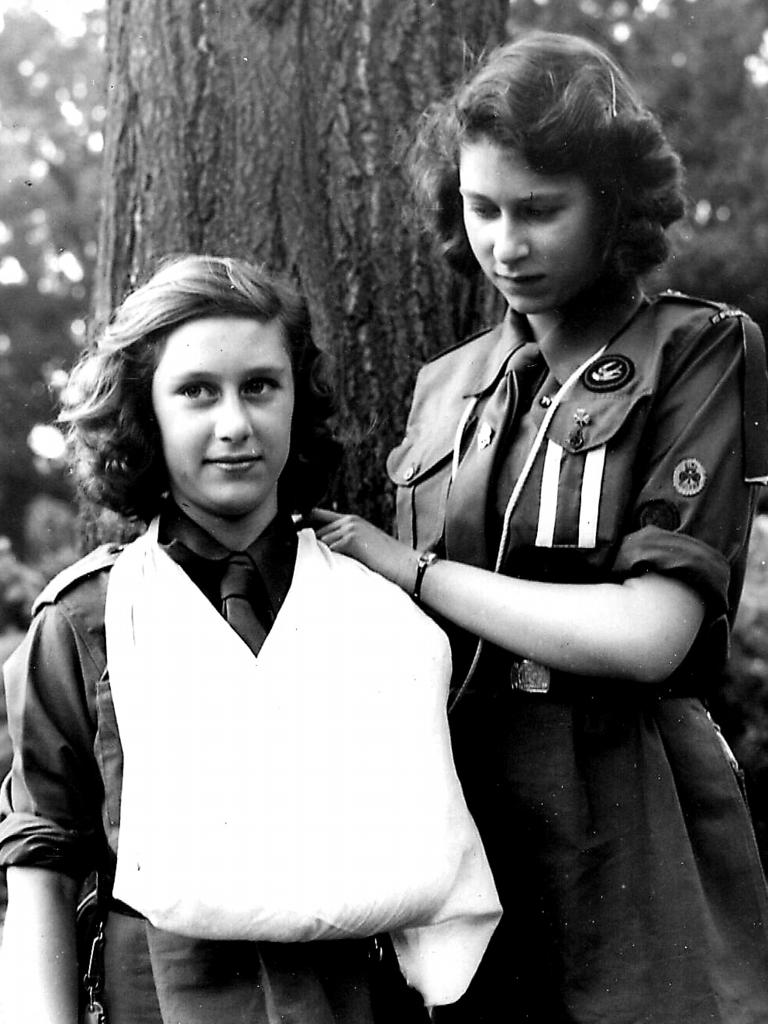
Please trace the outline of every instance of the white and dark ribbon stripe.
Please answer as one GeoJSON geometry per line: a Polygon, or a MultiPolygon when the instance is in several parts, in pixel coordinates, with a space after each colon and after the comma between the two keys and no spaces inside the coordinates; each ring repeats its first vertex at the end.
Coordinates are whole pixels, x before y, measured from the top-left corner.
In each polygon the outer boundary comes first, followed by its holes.
{"type": "Polygon", "coordinates": [[[596,547],[599,514],[606,449],[605,444],[576,458],[565,459],[565,450],[554,441],[548,439],[543,462],[536,541],[536,547],[573,546],[587,549],[596,547]],[[574,499],[578,494],[578,504],[574,499]]]}
{"type": "Polygon", "coordinates": [[[606,453],[606,444],[586,452],[580,497],[578,548],[592,548],[596,547],[598,521],[606,453]]]}

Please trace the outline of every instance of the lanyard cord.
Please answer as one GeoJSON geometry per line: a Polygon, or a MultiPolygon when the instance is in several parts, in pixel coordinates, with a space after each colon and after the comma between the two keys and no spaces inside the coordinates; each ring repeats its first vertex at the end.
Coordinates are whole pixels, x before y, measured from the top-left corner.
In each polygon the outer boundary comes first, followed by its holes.
{"type": "MultiPolygon", "coordinates": [[[[493,572],[498,574],[502,564],[507,543],[512,514],[517,504],[523,488],[529,476],[550,424],[555,413],[565,396],[575,382],[604,352],[608,345],[604,345],[599,350],[588,357],[568,378],[553,397],[530,448],[507,504],[503,520],[502,531],[493,572]]],[[[465,678],[448,705],[448,712],[452,711],[466,690],[476,671],[485,642],[482,638],[478,638],[473,658],[465,678]]],[[[475,398],[468,409],[462,417],[454,451],[454,457],[460,443],[463,430],[476,400],[475,398]]],[[[515,403],[519,400],[516,378],[513,377],[515,389],[515,403]]]]}

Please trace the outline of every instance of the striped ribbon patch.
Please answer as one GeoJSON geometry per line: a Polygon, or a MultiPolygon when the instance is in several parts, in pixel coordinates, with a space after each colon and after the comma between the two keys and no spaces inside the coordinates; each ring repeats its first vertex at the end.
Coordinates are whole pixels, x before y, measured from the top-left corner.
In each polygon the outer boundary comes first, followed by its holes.
{"type": "Polygon", "coordinates": [[[535,543],[537,547],[574,546],[581,548],[595,548],[597,541],[598,520],[606,453],[605,445],[589,451],[582,457],[564,459],[565,450],[554,441],[548,440],[544,458],[540,494],[538,523],[535,543]]]}

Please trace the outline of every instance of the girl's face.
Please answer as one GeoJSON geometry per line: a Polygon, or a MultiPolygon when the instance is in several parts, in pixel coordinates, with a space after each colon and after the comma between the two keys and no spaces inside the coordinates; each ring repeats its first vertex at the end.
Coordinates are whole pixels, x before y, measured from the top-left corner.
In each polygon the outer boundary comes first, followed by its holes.
{"type": "Polygon", "coordinates": [[[459,164],[460,187],[463,203],[465,229],[473,252],[484,273],[517,312],[534,317],[561,309],[596,280],[603,267],[604,234],[600,211],[584,179],[576,174],[545,175],[533,171],[514,149],[502,147],[486,139],[462,146],[459,164]]]}
{"type": "Polygon", "coordinates": [[[278,481],[289,456],[294,399],[294,378],[282,326],[278,321],[264,322],[248,318],[224,316],[191,320],[174,329],[167,338],[152,380],[152,404],[159,427],[172,497],[193,520],[215,535],[222,523],[237,524],[254,540],[276,514],[278,481]]]}

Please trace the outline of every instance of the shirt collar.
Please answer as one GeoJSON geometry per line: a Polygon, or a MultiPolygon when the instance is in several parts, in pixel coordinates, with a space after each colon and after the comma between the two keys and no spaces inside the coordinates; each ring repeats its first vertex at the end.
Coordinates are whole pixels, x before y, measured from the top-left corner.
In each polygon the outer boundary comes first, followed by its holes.
{"type": "Polygon", "coordinates": [[[570,321],[552,332],[552,339],[561,339],[557,345],[544,346],[547,351],[541,353],[541,357],[558,384],[562,385],[590,354],[598,352],[602,348],[611,346],[621,335],[647,301],[642,293],[637,294],[628,284],[624,289],[618,289],[609,299],[597,305],[576,326],[570,321]],[[562,340],[568,330],[574,331],[578,347],[576,351],[562,340]]]}
{"type": "MultiPolygon", "coordinates": [[[[164,551],[187,572],[208,596],[214,599],[225,561],[232,552],[186,515],[170,498],[164,505],[160,518],[159,542],[164,551]]],[[[272,600],[273,606],[278,606],[288,589],[293,573],[297,544],[296,529],[290,516],[279,513],[245,551],[258,569],[272,600]]]]}
{"type": "MultiPolygon", "coordinates": [[[[226,559],[232,552],[179,508],[173,500],[168,499],[164,505],[161,513],[159,535],[161,545],[165,547],[181,544],[197,556],[213,561],[226,559]]],[[[278,513],[262,532],[245,550],[255,561],[259,560],[262,552],[267,552],[275,544],[295,536],[296,531],[290,516],[278,513]]]]}
{"type": "MultiPolygon", "coordinates": [[[[511,357],[523,347],[534,342],[533,334],[526,318],[508,307],[505,317],[486,337],[486,344],[478,355],[475,365],[470,372],[464,396],[466,398],[479,396],[494,388],[506,370],[511,357]]],[[[636,297],[628,287],[626,293],[619,293],[615,302],[607,305],[581,330],[592,337],[595,352],[603,344],[609,345],[619,337],[647,302],[647,298],[642,292],[636,297]]],[[[574,368],[572,359],[556,349],[547,357],[538,350],[536,357],[560,385],[567,379],[574,368]]]]}
{"type": "Polygon", "coordinates": [[[526,318],[509,308],[503,321],[492,330],[486,340],[487,342],[469,378],[465,394],[466,398],[480,395],[495,387],[499,379],[504,374],[511,356],[525,345],[533,342],[533,335],[526,318]]]}

